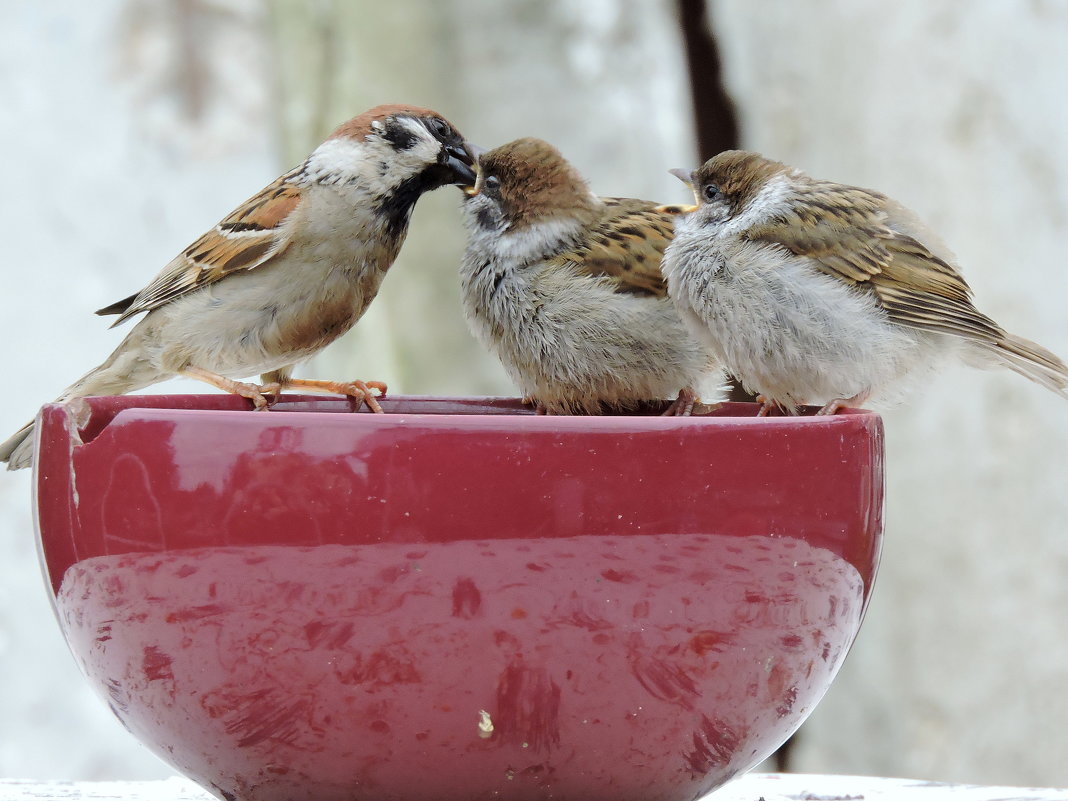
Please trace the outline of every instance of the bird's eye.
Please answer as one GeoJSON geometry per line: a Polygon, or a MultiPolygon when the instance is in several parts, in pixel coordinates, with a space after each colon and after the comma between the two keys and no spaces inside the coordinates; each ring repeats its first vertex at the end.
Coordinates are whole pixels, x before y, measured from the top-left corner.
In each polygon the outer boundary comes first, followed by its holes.
{"type": "Polygon", "coordinates": [[[496,175],[488,175],[484,180],[483,185],[486,190],[495,191],[499,189],[501,181],[496,175]]]}
{"type": "Polygon", "coordinates": [[[444,138],[450,135],[451,131],[447,123],[443,120],[439,118],[430,118],[430,126],[433,133],[439,137],[444,138]]]}
{"type": "Polygon", "coordinates": [[[719,187],[714,184],[708,184],[703,187],[702,193],[705,201],[715,201],[721,194],[719,187]]]}

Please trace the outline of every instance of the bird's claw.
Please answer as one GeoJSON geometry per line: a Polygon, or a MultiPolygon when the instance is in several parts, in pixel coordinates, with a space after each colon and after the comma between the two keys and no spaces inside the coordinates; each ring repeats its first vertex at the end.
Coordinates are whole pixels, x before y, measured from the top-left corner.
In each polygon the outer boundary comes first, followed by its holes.
{"type": "Polygon", "coordinates": [[[269,407],[270,403],[264,392],[264,388],[259,385],[243,382],[234,382],[232,389],[230,391],[243,397],[251,401],[255,411],[264,411],[269,407]]]}
{"type": "Polygon", "coordinates": [[[757,413],[756,417],[768,417],[772,411],[777,411],[781,412],[782,408],[778,402],[763,395],[757,395],[756,400],[761,406],[757,413]]]}
{"type": "Polygon", "coordinates": [[[680,390],[676,399],[661,414],[661,416],[691,416],[694,410],[695,406],[699,401],[693,389],[689,387],[685,387],[680,390]]]}
{"type": "Polygon", "coordinates": [[[387,386],[384,382],[356,380],[340,385],[339,389],[344,394],[352,398],[356,401],[355,411],[359,411],[360,405],[365,404],[372,413],[380,414],[384,413],[382,407],[378,402],[374,390],[378,392],[378,397],[383,397],[387,390],[387,386]]]}
{"type": "Polygon", "coordinates": [[[846,404],[847,399],[837,398],[830,401],[822,407],[815,413],[818,415],[833,415],[846,404]]]}

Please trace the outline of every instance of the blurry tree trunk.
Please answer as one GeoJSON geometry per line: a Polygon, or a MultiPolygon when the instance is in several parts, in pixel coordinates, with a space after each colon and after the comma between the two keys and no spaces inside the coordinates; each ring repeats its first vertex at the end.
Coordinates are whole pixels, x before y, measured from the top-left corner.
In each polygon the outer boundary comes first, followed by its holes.
{"type": "MultiPolygon", "coordinates": [[[[405,102],[437,109],[478,145],[489,148],[521,136],[539,136],[553,142],[587,175],[595,192],[684,201],[686,194],[666,170],[696,161],[689,121],[677,111],[688,106],[686,69],[673,2],[625,2],[601,5],[553,0],[443,0],[433,3],[385,3],[369,0],[270,0],[281,121],[279,138],[287,166],[296,163],[339,122],[381,102],[405,102]]],[[[459,306],[457,269],[464,242],[459,191],[447,187],[423,198],[417,206],[407,241],[377,300],[354,331],[319,356],[304,372],[324,376],[373,378],[388,381],[393,392],[515,394],[499,366],[468,334],[459,306]]]]}
{"type": "Polygon", "coordinates": [[[695,129],[700,159],[706,159],[724,150],[735,149],[739,146],[739,134],[733,104],[723,84],[719,48],[714,31],[708,23],[706,0],[677,0],[679,19],[687,58],[693,102],[695,129]]]}

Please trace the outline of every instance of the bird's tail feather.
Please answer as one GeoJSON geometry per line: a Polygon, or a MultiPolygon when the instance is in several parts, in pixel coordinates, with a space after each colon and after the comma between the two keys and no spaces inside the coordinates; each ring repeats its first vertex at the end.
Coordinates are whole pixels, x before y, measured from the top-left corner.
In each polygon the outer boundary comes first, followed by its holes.
{"type": "Polygon", "coordinates": [[[0,463],[7,463],[7,470],[15,470],[28,467],[32,465],[33,436],[35,424],[31,421],[25,425],[0,445],[0,463]]]}
{"type": "Polygon", "coordinates": [[[121,395],[144,387],[153,382],[136,380],[129,370],[117,369],[114,358],[109,360],[83,376],[62,392],[55,402],[60,403],[79,398],[102,395],[121,395]]]}
{"type": "MultiPolygon", "coordinates": [[[[137,356],[138,348],[129,346],[135,335],[140,336],[136,327],[104,363],[90,371],[67,388],[55,401],[60,403],[83,397],[99,395],[119,395],[143,388],[167,377],[146,361],[137,356]]],[[[32,467],[35,423],[31,421],[0,445],[0,463],[6,463],[8,471],[32,467]]]]}
{"type": "Polygon", "coordinates": [[[1047,388],[1063,397],[1068,398],[1068,365],[1052,352],[1035,343],[1020,337],[1005,333],[1004,337],[990,347],[1000,363],[1017,373],[1047,388]]]}

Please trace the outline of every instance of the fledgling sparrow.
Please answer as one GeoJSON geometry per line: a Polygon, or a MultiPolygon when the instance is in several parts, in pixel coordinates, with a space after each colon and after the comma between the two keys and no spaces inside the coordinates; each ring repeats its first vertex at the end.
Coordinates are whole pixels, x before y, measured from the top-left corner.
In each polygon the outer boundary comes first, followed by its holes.
{"type": "MultiPolygon", "coordinates": [[[[176,257],[144,290],[96,312],[119,315],[116,325],[142,312],[147,312],[106,361],[65,390],[59,401],[94,395],[127,393],[181,374],[251,399],[257,409],[267,406],[266,394],[290,388],[348,394],[381,411],[370,389],[385,390],[379,382],[294,380],[291,370],[351,328],[362,316],[403,243],[413,207],[422,193],[449,184],[469,185],[474,181],[473,158],[463,138],[451,124],[434,111],[402,105],[378,106],[344,123],[301,164],[252,197],[176,257]],[[233,380],[261,373],[261,385],[233,380]]],[[[32,463],[32,422],[0,446],[0,459],[14,470],[32,463]]]]}
{"type": "Polygon", "coordinates": [[[583,178],[550,143],[525,137],[480,155],[477,182],[462,205],[469,236],[461,267],[461,292],[464,314],[473,333],[500,359],[510,377],[541,413],[592,413],[630,408],[649,400],[676,398],[668,412],[686,414],[694,407],[696,382],[715,364],[686,331],[666,293],[659,262],[672,233],[673,212],[678,210],[641,200],[597,197],[583,178]]]}
{"type": "Polygon", "coordinates": [[[953,354],[975,366],[1004,366],[1068,398],[1068,367],[1056,355],[1034,343],[1011,334],[973,306],[971,291],[946,247],[909,210],[879,192],[817,179],[751,152],[728,151],[715,156],[694,172],[672,171],[694,189],[698,210],[676,222],[676,237],[667,250],[663,265],[670,293],[684,319],[744,385],[762,396],[764,415],[775,405],[791,413],[802,403],[824,404],[820,413],[832,414],[842,405],[860,405],[953,354]]]}

